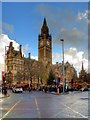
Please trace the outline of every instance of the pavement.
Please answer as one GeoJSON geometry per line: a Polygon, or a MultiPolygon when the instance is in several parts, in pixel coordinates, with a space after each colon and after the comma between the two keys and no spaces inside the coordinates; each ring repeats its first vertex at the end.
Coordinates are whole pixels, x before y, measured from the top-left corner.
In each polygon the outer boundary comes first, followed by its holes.
{"type": "Polygon", "coordinates": [[[10,95],[9,94],[5,95],[1,93],[3,92],[0,92],[0,99],[3,98],[9,97],[10,95]]]}
{"type": "Polygon", "coordinates": [[[73,92],[70,91],[68,92],[66,92],[62,93],[64,92],[59,93],[55,92],[50,92],[51,94],[58,95],[64,95],[77,93],[82,92],[80,91],[71,91],[73,92]]]}
{"type": "MultiPolygon", "coordinates": [[[[62,93],[50,92],[49,91],[50,94],[59,95],[65,95],[70,94],[79,93],[81,91],[74,91],[72,92],[68,92],[62,93]]],[[[2,92],[0,92],[0,99],[3,98],[9,97],[10,96],[9,92],[7,95],[2,94],[2,92]]]]}

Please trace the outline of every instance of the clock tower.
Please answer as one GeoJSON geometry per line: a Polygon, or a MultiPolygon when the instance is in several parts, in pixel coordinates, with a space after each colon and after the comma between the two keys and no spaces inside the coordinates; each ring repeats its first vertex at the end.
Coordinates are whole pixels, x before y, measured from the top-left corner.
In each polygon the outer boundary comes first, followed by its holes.
{"type": "Polygon", "coordinates": [[[49,64],[47,63],[52,64],[52,38],[50,34],[49,33],[49,29],[47,25],[46,19],[44,18],[43,24],[41,29],[41,33],[38,37],[38,59],[39,61],[44,63],[45,64],[49,64]]]}

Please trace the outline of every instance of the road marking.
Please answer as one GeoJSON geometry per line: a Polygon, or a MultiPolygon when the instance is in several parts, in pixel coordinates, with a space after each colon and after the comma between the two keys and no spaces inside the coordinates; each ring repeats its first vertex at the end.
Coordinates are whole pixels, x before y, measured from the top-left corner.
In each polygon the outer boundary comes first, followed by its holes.
{"type": "Polygon", "coordinates": [[[0,110],[8,110],[10,108],[5,107],[7,108],[0,107],[0,110]]]}
{"type": "Polygon", "coordinates": [[[40,110],[38,105],[36,97],[35,96],[35,100],[36,108],[39,114],[39,118],[41,118],[40,110]]]}
{"type": "Polygon", "coordinates": [[[0,98],[0,102],[3,102],[2,98],[1,100],[0,98]]]}
{"type": "MultiPolygon", "coordinates": [[[[74,110],[68,106],[64,104],[60,104],[66,107],[66,109],[68,108],[69,109],[73,112],[77,114],[78,114],[84,118],[88,118],[88,116],[84,116],[84,115],[74,110]]],[[[58,116],[61,112],[59,112],[52,117],[54,117],[58,116]]],[[[63,110],[64,112],[65,110],[65,109],[63,110]]]]}
{"type": "Polygon", "coordinates": [[[7,116],[14,108],[15,106],[21,102],[21,100],[17,101],[19,102],[15,102],[17,103],[11,108],[10,109],[5,115],[1,118],[0,119],[1,120],[7,116]]]}
{"type": "Polygon", "coordinates": [[[67,105],[63,105],[72,111],[73,112],[77,114],[78,114],[84,118],[89,118],[80,113],[74,110],[68,106],[67,105]]]}

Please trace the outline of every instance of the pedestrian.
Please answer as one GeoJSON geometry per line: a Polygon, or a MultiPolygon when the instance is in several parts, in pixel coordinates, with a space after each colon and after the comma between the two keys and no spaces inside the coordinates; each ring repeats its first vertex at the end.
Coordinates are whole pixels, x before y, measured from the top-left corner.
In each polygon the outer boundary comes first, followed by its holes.
{"type": "Polygon", "coordinates": [[[28,88],[29,92],[31,91],[31,87],[28,88]]]}
{"type": "Polygon", "coordinates": [[[4,94],[6,97],[7,93],[7,87],[4,87],[4,94]]]}
{"type": "Polygon", "coordinates": [[[45,86],[44,91],[46,94],[47,90],[47,86],[45,86]]]}

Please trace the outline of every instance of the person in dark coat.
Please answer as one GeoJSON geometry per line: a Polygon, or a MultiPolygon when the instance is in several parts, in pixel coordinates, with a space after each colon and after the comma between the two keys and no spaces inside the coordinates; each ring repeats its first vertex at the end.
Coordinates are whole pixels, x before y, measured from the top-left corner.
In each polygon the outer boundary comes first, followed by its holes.
{"type": "Polygon", "coordinates": [[[6,97],[7,94],[7,87],[4,87],[3,92],[6,97]]]}

